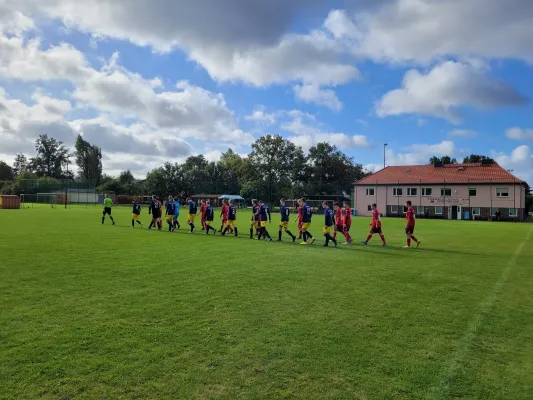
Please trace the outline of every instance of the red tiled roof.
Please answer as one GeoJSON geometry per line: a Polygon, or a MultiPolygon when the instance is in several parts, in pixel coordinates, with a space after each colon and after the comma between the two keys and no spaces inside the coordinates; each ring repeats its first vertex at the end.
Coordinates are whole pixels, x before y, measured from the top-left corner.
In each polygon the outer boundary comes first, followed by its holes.
{"type": "Polygon", "coordinates": [[[357,185],[382,184],[433,183],[493,183],[522,183],[523,181],[516,177],[496,163],[485,165],[478,163],[472,163],[470,164],[451,164],[438,167],[431,165],[395,166],[389,166],[357,182],[357,185]]]}

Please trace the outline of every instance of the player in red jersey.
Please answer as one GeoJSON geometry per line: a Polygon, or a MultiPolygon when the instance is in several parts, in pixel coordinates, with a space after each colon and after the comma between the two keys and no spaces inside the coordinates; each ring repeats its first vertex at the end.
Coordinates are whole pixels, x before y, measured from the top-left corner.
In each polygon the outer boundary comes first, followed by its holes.
{"type": "MultiPolygon", "coordinates": [[[[224,227],[227,225],[229,213],[229,207],[226,201],[224,200],[222,200],[221,215],[220,213],[221,221],[221,227],[219,231],[219,232],[223,232],[224,227]]],[[[231,227],[231,232],[233,232],[233,230],[231,227]]]]}
{"type": "Polygon", "coordinates": [[[295,221],[296,222],[297,221],[298,223],[299,235],[298,239],[301,240],[302,238],[303,231],[302,227],[303,221],[303,204],[301,200],[300,199],[296,202],[298,202],[298,206],[297,210],[298,212],[298,216],[295,221]]]}
{"type": "Polygon", "coordinates": [[[334,228],[333,239],[336,239],[337,232],[343,233],[343,222],[342,207],[340,203],[336,202],[335,204],[334,202],[334,228]]]}
{"type": "Polygon", "coordinates": [[[379,210],[377,208],[377,204],[373,203],[372,206],[372,217],[371,228],[366,240],[360,242],[366,246],[374,234],[379,234],[382,241],[382,246],[386,246],[385,238],[382,232],[382,228],[379,210]]]}
{"type": "Polygon", "coordinates": [[[202,230],[204,230],[206,229],[205,218],[205,213],[207,206],[204,199],[203,198],[200,202],[200,209],[199,213],[201,217],[201,220],[202,230]]]}
{"type": "Polygon", "coordinates": [[[407,238],[407,244],[405,248],[411,248],[411,240],[413,240],[416,244],[417,249],[421,243],[413,234],[415,229],[416,219],[416,213],[412,205],[411,201],[407,201],[406,204],[407,209],[406,218],[406,222],[405,231],[407,238]]]}
{"type": "Polygon", "coordinates": [[[352,219],[352,211],[350,207],[350,203],[347,201],[345,201],[344,204],[343,228],[343,233],[346,239],[345,245],[350,244],[351,244],[352,240],[352,239],[349,233],[351,227],[352,219]]]}

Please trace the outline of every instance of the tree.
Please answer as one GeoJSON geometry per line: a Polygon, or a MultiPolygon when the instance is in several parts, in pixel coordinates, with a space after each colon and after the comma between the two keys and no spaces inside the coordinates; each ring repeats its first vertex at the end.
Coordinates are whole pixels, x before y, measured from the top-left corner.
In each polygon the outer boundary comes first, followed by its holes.
{"type": "Polygon", "coordinates": [[[0,161],[0,181],[12,181],[15,177],[14,171],[13,170],[8,164],[3,161],[0,161]]]}
{"type": "Polygon", "coordinates": [[[495,162],[495,160],[487,156],[483,155],[471,154],[463,159],[463,163],[481,163],[482,161],[495,162]]]}
{"type": "Polygon", "coordinates": [[[128,170],[121,172],[118,179],[121,185],[130,185],[135,183],[135,179],[133,175],[129,169],[128,170]]]}
{"type": "Polygon", "coordinates": [[[31,168],[38,177],[49,177],[59,179],[63,178],[67,175],[63,173],[63,166],[67,164],[70,156],[69,151],[63,144],[63,142],[55,139],[45,134],[41,134],[35,142],[35,148],[37,152],[37,157],[31,158],[30,163],[31,168]]]}
{"type": "Polygon", "coordinates": [[[23,171],[26,170],[28,162],[26,157],[23,153],[18,153],[15,158],[15,160],[13,166],[13,171],[16,177],[17,176],[23,171]]]}
{"type": "Polygon", "coordinates": [[[183,170],[183,167],[178,164],[165,163],[162,167],[157,168],[148,173],[144,183],[145,189],[148,193],[164,196],[172,195],[174,196],[185,197],[189,196],[193,193],[194,187],[192,183],[185,174],[183,170]]]}
{"type": "Polygon", "coordinates": [[[102,171],[102,153],[99,147],[91,144],[83,139],[80,134],[76,139],[75,146],[76,152],[75,150],[76,163],[78,167],[78,173],[80,178],[94,181],[95,185],[99,185],[101,181],[102,171]]]}
{"type": "Polygon", "coordinates": [[[457,164],[457,160],[456,159],[446,155],[441,157],[434,156],[430,158],[429,163],[433,165],[439,163],[443,165],[452,164],[457,164]]]}
{"type": "Polygon", "coordinates": [[[292,162],[297,156],[298,152],[302,151],[300,147],[278,135],[265,135],[256,140],[252,145],[252,151],[248,157],[257,174],[256,180],[262,185],[262,195],[266,195],[271,203],[276,193],[280,194],[291,187],[291,180],[292,162]],[[273,186],[276,182],[276,187],[273,186]]]}
{"type": "Polygon", "coordinates": [[[221,158],[218,164],[221,170],[222,176],[222,190],[228,194],[239,194],[241,190],[239,183],[240,171],[241,167],[243,163],[243,159],[236,153],[232,149],[228,149],[228,151],[222,153],[221,158]]]}

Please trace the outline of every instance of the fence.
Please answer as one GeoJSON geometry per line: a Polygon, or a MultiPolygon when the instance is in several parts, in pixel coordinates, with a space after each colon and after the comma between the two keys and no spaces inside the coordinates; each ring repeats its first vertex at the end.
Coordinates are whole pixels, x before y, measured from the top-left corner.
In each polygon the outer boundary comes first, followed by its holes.
{"type": "Polygon", "coordinates": [[[399,181],[397,183],[373,181],[366,178],[363,185],[356,185],[354,196],[354,207],[360,215],[371,215],[371,204],[376,203],[382,214],[391,217],[400,217],[405,214],[405,202],[410,201],[420,217],[427,218],[454,219],[501,220],[523,221],[526,217],[526,186],[522,180],[509,180],[503,183],[499,180],[485,179],[477,179],[460,183],[444,181],[440,182],[419,180],[409,182],[399,181]]]}

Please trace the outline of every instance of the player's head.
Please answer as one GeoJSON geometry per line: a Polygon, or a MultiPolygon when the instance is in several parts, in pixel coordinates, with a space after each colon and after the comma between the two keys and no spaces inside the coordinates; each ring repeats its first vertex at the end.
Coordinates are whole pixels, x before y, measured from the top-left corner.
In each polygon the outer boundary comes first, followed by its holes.
{"type": "Polygon", "coordinates": [[[350,202],[348,201],[344,201],[344,205],[345,207],[349,207],[350,206],[350,202]]]}
{"type": "Polygon", "coordinates": [[[257,200],[256,199],[252,199],[252,204],[255,205],[257,204],[257,200]]]}
{"type": "Polygon", "coordinates": [[[375,210],[377,209],[377,204],[375,203],[372,204],[372,209],[375,210]]]}
{"type": "Polygon", "coordinates": [[[108,194],[105,194],[105,198],[108,198],[109,197],[108,194]]]}
{"type": "Polygon", "coordinates": [[[282,199],[281,198],[280,203],[283,207],[285,205],[285,201],[286,200],[282,199]]]}
{"type": "Polygon", "coordinates": [[[235,204],[235,200],[233,199],[231,199],[230,202],[231,205],[234,205],[235,204]]]}
{"type": "Polygon", "coordinates": [[[152,200],[156,200],[157,198],[157,196],[156,195],[152,195],[152,200]]]}
{"type": "Polygon", "coordinates": [[[208,206],[211,204],[210,200],[207,200],[206,202],[206,206],[207,204],[208,206]]]}
{"type": "Polygon", "coordinates": [[[412,203],[409,199],[407,202],[406,200],[406,205],[407,207],[411,207],[412,203]]]}
{"type": "Polygon", "coordinates": [[[336,209],[340,209],[341,208],[341,204],[339,202],[335,202],[337,203],[334,203],[334,205],[336,209]]]}
{"type": "Polygon", "coordinates": [[[260,205],[264,204],[262,200],[258,200],[258,204],[260,205]]]}
{"type": "Polygon", "coordinates": [[[322,203],[322,207],[325,209],[329,207],[327,201],[325,201],[322,203]]]}
{"type": "Polygon", "coordinates": [[[168,201],[173,201],[173,197],[171,196],[169,196],[168,199],[168,201]]]}

